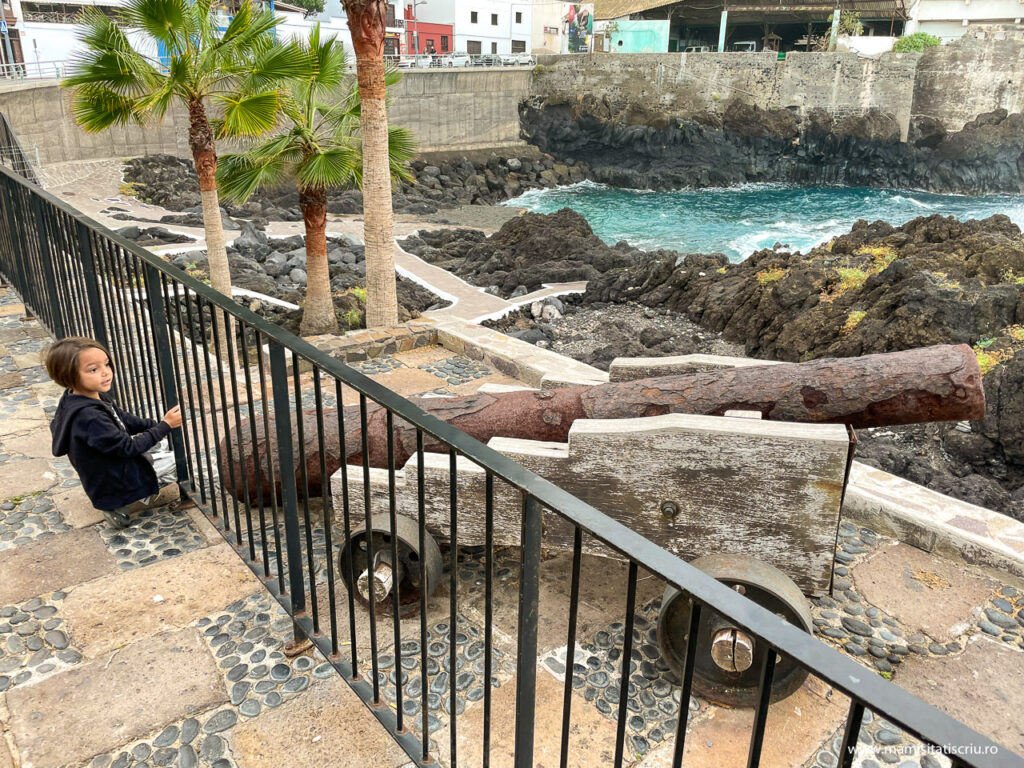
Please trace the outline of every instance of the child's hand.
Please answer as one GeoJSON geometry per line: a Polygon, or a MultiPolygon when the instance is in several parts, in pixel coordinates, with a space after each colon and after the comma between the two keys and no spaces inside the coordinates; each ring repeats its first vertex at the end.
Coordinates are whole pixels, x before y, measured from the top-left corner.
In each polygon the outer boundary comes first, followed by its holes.
{"type": "Polygon", "coordinates": [[[172,429],[180,427],[182,423],[182,417],[179,405],[175,406],[166,413],[163,418],[163,421],[167,423],[172,429]]]}

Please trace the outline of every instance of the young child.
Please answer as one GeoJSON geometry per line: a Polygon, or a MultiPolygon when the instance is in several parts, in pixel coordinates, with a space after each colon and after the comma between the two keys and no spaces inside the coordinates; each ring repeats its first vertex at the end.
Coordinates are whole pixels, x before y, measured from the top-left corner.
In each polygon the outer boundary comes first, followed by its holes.
{"type": "Polygon", "coordinates": [[[109,524],[121,529],[130,523],[130,513],[147,508],[159,492],[158,476],[147,452],[182,424],[180,408],[174,407],[158,422],[137,417],[119,408],[109,395],[114,375],[108,351],[98,341],[72,336],[56,342],[47,350],[45,364],[49,376],[67,390],[62,397],[50,426],[53,437],[52,450],[55,456],[67,455],[94,507],[102,511],[109,524]]]}

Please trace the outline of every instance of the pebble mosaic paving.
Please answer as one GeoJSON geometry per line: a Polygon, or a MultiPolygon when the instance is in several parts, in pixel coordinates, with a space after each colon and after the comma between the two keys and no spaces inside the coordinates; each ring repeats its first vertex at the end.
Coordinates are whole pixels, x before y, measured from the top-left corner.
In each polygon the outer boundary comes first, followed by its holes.
{"type": "Polygon", "coordinates": [[[54,535],[72,529],[63,520],[51,497],[42,492],[26,497],[15,498],[0,504],[0,551],[26,544],[34,540],[54,535]]]}
{"type": "Polygon", "coordinates": [[[289,660],[280,649],[292,636],[292,621],[286,612],[265,593],[260,592],[231,604],[222,611],[200,620],[196,625],[200,629],[224,676],[232,705],[242,717],[249,718],[257,716],[265,709],[277,708],[288,698],[306,690],[314,678],[335,675],[334,669],[319,656],[301,655],[289,660]]]}
{"type": "MultiPolygon", "coordinates": [[[[627,724],[626,737],[634,755],[642,756],[663,741],[674,736],[677,725],[681,699],[680,682],[661,657],[656,634],[656,627],[661,601],[657,599],[645,605],[634,616],[633,641],[627,697],[627,724]]],[[[572,688],[603,715],[614,721],[617,717],[622,680],[622,650],[625,637],[625,628],[623,622],[614,622],[605,629],[597,631],[591,639],[577,645],[572,670],[572,688]]],[[[564,647],[543,657],[542,665],[558,679],[564,681],[566,672],[566,651],[564,647]]],[[[709,705],[692,696],[689,702],[691,724],[694,716],[709,705]]]]}
{"type": "Polygon", "coordinates": [[[170,766],[177,768],[237,768],[238,764],[230,750],[230,744],[224,733],[238,722],[238,715],[233,709],[225,708],[187,719],[167,726],[156,735],[129,744],[116,751],[98,755],[82,768],[146,768],[170,766]]]}
{"type": "Polygon", "coordinates": [[[81,653],[73,647],[71,639],[63,628],[63,619],[59,613],[66,593],[58,591],[30,599],[20,604],[0,606],[0,693],[15,686],[35,682],[78,663],[83,659],[81,653]]]}
{"type": "Polygon", "coordinates": [[[114,529],[107,525],[101,525],[98,530],[106,547],[116,559],[121,570],[130,570],[205,547],[207,542],[194,526],[187,511],[165,506],[136,513],[128,527],[121,529],[114,529]]]}
{"type": "Polygon", "coordinates": [[[444,380],[450,385],[457,386],[485,377],[493,373],[492,369],[482,363],[463,356],[458,356],[417,366],[420,369],[428,372],[444,380]]]}
{"type": "Polygon", "coordinates": [[[403,364],[390,355],[382,355],[375,358],[370,358],[362,361],[351,363],[350,366],[363,374],[370,375],[387,373],[398,368],[403,367],[403,364]]]}

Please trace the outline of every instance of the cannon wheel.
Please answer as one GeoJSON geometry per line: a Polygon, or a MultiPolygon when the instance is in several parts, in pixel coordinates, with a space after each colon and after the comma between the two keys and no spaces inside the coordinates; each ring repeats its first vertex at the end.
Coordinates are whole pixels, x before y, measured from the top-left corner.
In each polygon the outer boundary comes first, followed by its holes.
{"type": "MultiPolygon", "coordinates": [[[[760,671],[766,646],[742,630],[737,630],[727,619],[707,605],[702,611],[699,625],[692,687],[696,694],[715,703],[733,707],[753,707],[757,702],[760,671]]],[[[812,632],[812,621],[806,599],[792,580],[774,566],[745,556],[716,554],[696,558],[691,564],[808,633],[812,632]]],[[[665,591],[658,620],[657,633],[662,656],[675,674],[682,679],[692,601],[684,594],[670,585],[665,591]]],[[[788,657],[778,656],[772,686],[772,701],[780,700],[794,693],[806,679],[808,672],[788,657]]]]}
{"type": "MultiPolygon", "coordinates": [[[[399,567],[396,589],[389,589],[385,598],[376,600],[376,610],[390,609],[396,590],[399,596],[400,612],[403,616],[414,613],[420,605],[421,594],[428,599],[441,580],[443,563],[438,545],[428,531],[424,533],[424,552],[419,550],[419,533],[417,521],[407,516],[397,514],[396,521],[399,567]],[[421,588],[420,559],[426,562],[426,589],[421,588]]],[[[349,545],[342,545],[339,557],[339,571],[346,587],[362,605],[369,607],[370,589],[366,578],[359,585],[360,577],[368,568],[367,532],[364,527],[352,532],[349,545]],[[357,585],[351,584],[350,575],[354,576],[357,585]]],[[[375,560],[380,564],[382,556],[391,566],[392,537],[390,517],[382,514],[373,516],[371,533],[375,560]]]]}

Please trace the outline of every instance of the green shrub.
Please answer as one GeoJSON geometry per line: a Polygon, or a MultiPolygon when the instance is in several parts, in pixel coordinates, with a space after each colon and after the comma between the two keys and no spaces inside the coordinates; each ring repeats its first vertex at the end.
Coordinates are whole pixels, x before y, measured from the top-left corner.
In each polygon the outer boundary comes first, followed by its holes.
{"type": "Polygon", "coordinates": [[[918,32],[911,35],[905,36],[897,40],[893,48],[894,52],[922,52],[924,48],[937,46],[941,44],[940,38],[924,32],[918,32]]]}

